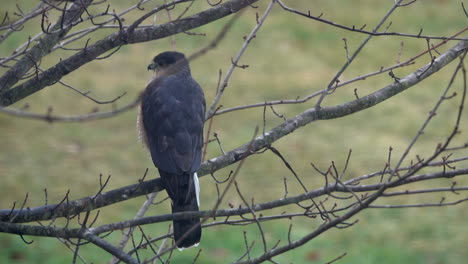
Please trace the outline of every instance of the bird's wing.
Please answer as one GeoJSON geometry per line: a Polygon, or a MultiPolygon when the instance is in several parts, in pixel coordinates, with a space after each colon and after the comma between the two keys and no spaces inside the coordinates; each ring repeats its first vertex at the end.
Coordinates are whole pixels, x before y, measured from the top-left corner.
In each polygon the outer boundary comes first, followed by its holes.
{"type": "Polygon", "coordinates": [[[154,81],[149,84],[142,98],[142,119],[148,146],[154,163],[159,169],[169,173],[180,174],[184,173],[191,174],[199,169],[201,161],[201,151],[203,143],[203,131],[205,104],[203,93],[200,86],[190,77],[183,78],[171,75],[154,81]]]}

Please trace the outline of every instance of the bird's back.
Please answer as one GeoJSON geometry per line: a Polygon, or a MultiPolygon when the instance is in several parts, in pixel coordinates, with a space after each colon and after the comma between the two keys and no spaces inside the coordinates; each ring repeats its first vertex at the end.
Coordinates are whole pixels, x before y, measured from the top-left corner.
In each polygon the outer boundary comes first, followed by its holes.
{"type": "Polygon", "coordinates": [[[179,75],[175,74],[156,79],[149,83],[142,97],[142,119],[146,134],[148,145],[153,161],[158,168],[171,173],[192,173],[198,171],[201,161],[201,150],[203,143],[203,128],[205,108],[205,103],[202,89],[190,75],[179,75]]]}

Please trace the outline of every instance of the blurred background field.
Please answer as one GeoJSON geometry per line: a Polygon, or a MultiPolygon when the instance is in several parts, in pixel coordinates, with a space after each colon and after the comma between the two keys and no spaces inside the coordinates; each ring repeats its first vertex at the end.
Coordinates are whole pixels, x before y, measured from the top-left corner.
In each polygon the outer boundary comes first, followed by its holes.
{"type": "MultiPolygon", "coordinates": [[[[112,176],[107,190],[135,183],[149,167],[149,178],[158,177],[148,153],[137,141],[135,126],[136,108],[110,119],[83,123],[48,123],[0,115],[0,178],[1,208],[10,208],[15,200],[20,204],[27,192],[29,208],[44,204],[44,188],[47,188],[49,203],[60,201],[69,189],[71,199],[92,195],[98,190],[100,174],[112,176]]],[[[321,187],[325,180],[310,167],[310,161],[322,168],[327,168],[332,160],[339,166],[343,165],[350,148],[353,152],[347,176],[349,178],[380,170],[384,167],[390,145],[394,150],[393,156],[397,158],[414,136],[448,82],[456,64],[452,63],[438,74],[394,98],[372,108],[344,118],[313,123],[274,143],[311,189],[321,187]]],[[[347,39],[350,50],[354,50],[365,37],[286,13],[277,5],[240,62],[249,66],[246,70],[236,69],[221,103],[224,108],[262,101],[302,97],[324,88],[346,59],[342,38],[347,39]]],[[[333,229],[300,248],[274,259],[281,263],[324,263],[346,252],[341,263],[464,263],[468,257],[467,204],[450,207],[410,209],[368,210],[357,216],[359,223],[347,229],[333,229]]],[[[133,100],[144,88],[150,77],[146,67],[153,56],[171,48],[169,38],[125,47],[108,59],[90,63],[62,79],[99,99],[108,100],[126,91],[128,94],[116,104],[120,106],[133,100]]],[[[389,30],[417,34],[422,27],[425,35],[448,36],[466,27],[466,18],[459,2],[448,0],[423,0],[398,10],[390,19],[393,23],[389,30]]],[[[204,89],[208,106],[215,95],[219,68],[225,73],[244,39],[255,25],[255,12],[262,13],[268,1],[259,1],[257,10],[249,7],[217,48],[191,63],[192,74],[204,89]]],[[[248,158],[237,179],[245,196],[258,202],[281,198],[284,192],[283,177],[289,180],[289,196],[302,191],[277,157],[268,152],[248,158]]],[[[296,0],[289,3],[296,8],[311,11],[337,23],[360,26],[366,24],[369,31],[392,6],[393,1],[320,1],[296,0]]],[[[424,51],[427,45],[425,40],[390,37],[374,37],[341,79],[346,80],[394,64],[403,41],[402,61],[424,51]]],[[[248,231],[249,240],[257,240],[254,252],[261,252],[262,248],[257,228],[253,226],[221,226],[204,229],[199,263],[230,263],[244,253],[243,230],[248,231]]],[[[0,263],[70,263],[73,254],[56,239],[25,237],[35,242],[28,246],[17,236],[0,233],[0,263]]],[[[250,140],[256,126],[263,126],[263,107],[230,113],[215,117],[212,131],[217,133],[225,150],[230,150],[250,140]]],[[[91,112],[96,105],[57,83],[14,105],[20,107],[27,103],[31,112],[45,113],[50,105],[56,114],[79,114],[91,112]]],[[[457,107],[456,102],[444,105],[412,153],[426,155],[451,132],[457,107]]],[[[264,224],[269,245],[273,246],[278,239],[286,242],[289,223],[293,223],[292,236],[297,239],[322,223],[320,219],[293,219],[264,224]]],[[[192,30],[207,36],[180,34],[175,37],[178,50],[189,55],[209,43],[228,19],[223,20],[192,30]]],[[[336,91],[325,100],[325,105],[340,104],[354,99],[354,87],[363,96],[394,81],[385,74],[336,91]]],[[[144,201],[142,197],[102,209],[97,224],[130,219],[144,201]]],[[[31,24],[0,46],[1,57],[7,55],[32,32],[37,32],[39,24],[31,24]]],[[[209,176],[202,178],[201,209],[210,209],[217,197],[214,182],[209,176]]],[[[433,194],[424,196],[402,197],[380,201],[381,204],[438,202],[444,195],[433,194]]],[[[91,263],[104,263],[110,259],[108,254],[91,246],[84,246],[80,253],[91,263]]],[[[278,106],[274,109],[288,118],[314,106],[315,100],[303,104],[278,106]]],[[[198,250],[176,252],[171,263],[190,263],[198,250]]],[[[402,77],[429,62],[428,57],[422,57],[415,65],[394,71],[397,76],[402,77]]],[[[167,223],[145,227],[146,232],[154,237],[167,232],[167,223]]],[[[12,1],[1,5],[0,11],[13,10],[16,2],[26,9],[34,4],[27,1],[12,1]]],[[[169,213],[169,203],[165,202],[150,209],[148,215],[169,213]]],[[[41,63],[44,69],[70,53],[61,51],[41,63]]],[[[267,110],[266,129],[274,127],[283,121],[267,110]]],[[[231,192],[222,207],[242,204],[235,192],[231,192]]],[[[209,144],[207,159],[221,154],[218,145],[209,144]]],[[[452,179],[418,185],[418,189],[443,183],[450,187],[452,179]]],[[[118,12],[128,1],[108,1],[118,12]]],[[[225,178],[234,165],[216,173],[216,177],[225,178]]],[[[199,0],[194,9],[206,8],[206,2],[199,0]]],[[[461,134],[455,142],[466,143],[466,134],[461,134]]],[[[459,178],[458,185],[468,184],[468,180],[459,178]]],[[[455,153],[453,157],[467,155],[467,151],[455,153]]],[[[110,236],[116,241],[121,235],[115,232],[110,236]]],[[[102,106],[98,110],[109,110],[113,106],[102,106]]],[[[439,49],[444,52],[453,42],[439,49]]],[[[468,131],[466,122],[460,130],[468,131]]],[[[167,195],[162,192],[157,198],[162,199],[167,195]]],[[[165,20],[165,13],[158,19],[165,20]]]]}

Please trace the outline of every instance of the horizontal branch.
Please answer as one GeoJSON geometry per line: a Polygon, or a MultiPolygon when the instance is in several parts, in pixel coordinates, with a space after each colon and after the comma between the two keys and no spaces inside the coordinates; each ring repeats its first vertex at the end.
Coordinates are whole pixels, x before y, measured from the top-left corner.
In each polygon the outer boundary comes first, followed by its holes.
{"type": "MultiPolygon", "coordinates": [[[[217,217],[241,215],[250,213],[252,210],[256,212],[298,203],[309,199],[314,198],[334,192],[361,192],[378,191],[384,186],[387,188],[392,188],[411,183],[441,178],[450,178],[462,175],[468,175],[468,168],[446,172],[429,173],[412,176],[408,178],[396,181],[390,184],[382,183],[357,186],[348,185],[344,186],[333,184],[319,188],[315,190],[295,196],[269,202],[256,204],[249,207],[244,207],[229,209],[221,209],[214,212],[210,210],[195,212],[187,212],[152,216],[126,221],[119,222],[85,230],[82,228],[73,228],[75,229],[53,227],[28,225],[4,222],[0,222],[0,232],[36,236],[71,238],[78,238],[84,236],[84,232],[88,232],[97,235],[110,231],[141,225],[150,224],[160,222],[171,221],[175,219],[183,219],[195,217],[217,217]]],[[[108,196],[112,192],[104,193],[100,196],[108,196]]],[[[157,185],[151,185],[160,190],[161,187],[157,185]]],[[[148,182],[158,182],[157,179],[148,182]]],[[[139,188],[135,186],[135,192],[139,188]]],[[[1,210],[0,215],[5,211],[1,210]]],[[[352,180],[344,183],[345,185],[352,180]]],[[[131,194],[128,190],[126,193],[131,194]]]]}
{"type": "MultiPolygon", "coordinates": [[[[257,212],[298,203],[312,198],[316,198],[334,192],[341,192],[346,193],[353,192],[357,193],[362,192],[378,191],[384,186],[387,188],[393,188],[412,183],[442,178],[451,178],[463,175],[468,175],[468,168],[449,171],[443,171],[412,176],[404,179],[398,179],[390,183],[380,183],[365,185],[347,185],[353,182],[353,179],[343,183],[344,185],[334,183],[302,194],[281,199],[253,205],[249,207],[243,207],[228,209],[221,209],[214,212],[210,210],[195,212],[187,212],[152,216],[109,224],[90,229],[96,235],[110,231],[136,226],[168,221],[197,217],[213,217],[231,216],[247,214],[252,210],[257,212]]],[[[40,229],[39,227],[19,224],[14,224],[21,222],[28,222],[45,219],[33,219],[42,216],[34,213],[46,209],[49,215],[54,214],[56,218],[58,213],[69,213],[65,210],[76,210],[75,206],[81,202],[91,202],[86,200],[91,198],[85,198],[60,205],[51,205],[22,210],[18,215],[11,214],[11,210],[0,210],[0,218],[4,221],[0,223],[0,232],[38,236],[57,236],[65,238],[76,238],[81,236],[82,228],[62,230],[61,228],[49,227],[45,229],[40,229]],[[24,217],[29,217],[29,220],[25,220],[24,217]],[[16,223],[7,223],[11,220],[16,223]]],[[[101,204],[107,200],[112,200],[125,199],[141,195],[145,192],[150,193],[152,187],[156,191],[161,191],[162,189],[159,179],[152,179],[144,184],[129,186],[102,194],[96,197],[95,205],[101,204]]],[[[73,211],[73,213],[79,213],[79,211],[73,211]]]]}
{"type": "MultiPolygon", "coordinates": [[[[468,41],[460,41],[432,62],[403,78],[399,82],[393,83],[375,92],[360,98],[340,105],[328,107],[324,107],[317,110],[313,108],[306,111],[288,120],[271,130],[256,138],[250,143],[248,143],[228,152],[224,155],[211,159],[203,163],[198,173],[200,177],[214,172],[239,161],[244,158],[262,149],[299,128],[308,124],[314,121],[331,119],[345,116],[366,109],[386,100],[399,93],[413,86],[439,70],[448,64],[461,54],[464,50],[468,48],[468,41]]],[[[50,205],[33,208],[9,210],[9,209],[0,210],[0,221],[24,222],[45,220],[57,217],[71,216],[78,213],[92,210],[125,200],[154,192],[164,190],[159,179],[151,180],[103,193],[96,197],[88,197],[56,205],[50,205]]]]}
{"type": "Polygon", "coordinates": [[[0,112],[10,115],[18,117],[31,119],[38,120],[43,120],[49,122],[82,122],[108,118],[114,116],[131,109],[139,104],[140,100],[140,96],[138,98],[131,102],[123,106],[113,110],[109,111],[100,112],[78,115],[72,115],[68,116],[64,115],[56,115],[49,113],[45,114],[41,114],[14,109],[3,107],[0,106],[0,112]]]}
{"type": "Polygon", "coordinates": [[[349,185],[345,182],[345,186],[337,184],[331,184],[299,195],[268,202],[251,205],[248,207],[242,207],[230,209],[221,209],[214,212],[210,210],[195,212],[187,212],[161,215],[151,216],[133,220],[119,222],[94,228],[93,231],[95,234],[99,234],[114,230],[126,228],[133,226],[143,225],[161,222],[197,217],[201,218],[214,216],[219,217],[233,216],[247,214],[251,213],[251,210],[257,212],[299,203],[303,201],[322,196],[334,192],[341,192],[345,193],[354,192],[358,193],[363,192],[378,191],[384,186],[387,188],[394,188],[411,183],[436,179],[443,178],[450,178],[463,175],[468,175],[468,168],[447,172],[440,172],[417,175],[401,180],[397,180],[389,184],[383,183],[355,186],[349,185]]]}
{"type": "Polygon", "coordinates": [[[15,210],[5,209],[0,210],[0,221],[7,222],[28,222],[46,220],[62,217],[70,217],[83,212],[89,211],[143,195],[164,190],[161,182],[159,178],[151,180],[102,193],[100,195],[87,197],[71,201],[63,202],[59,204],[53,204],[31,208],[13,209],[15,210]]]}
{"type": "Polygon", "coordinates": [[[449,202],[431,203],[416,204],[396,205],[373,205],[368,207],[368,208],[377,209],[393,209],[412,208],[432,207],[441,207],[457,205],[464,202],[468,201],[468,198],[463,198],[465,199],[460,199],[453,202],[449,202]]]}
{"type": "MultiPolygon", "coordinates": [[[[464,38],[452,37],[433,36],[420,34],[422,33],[422,28],[418,34],[412,34],[397,32],[389,32],[385,31],[381,32],[364,30],[364,26],[361,28],[357,28],[354,24],[352,27],[336,23],[332,21],[322,18],[323,13],[318,16],[314,16],[310,14],[310,11],[307,13],[291,8],[287,6],[280,0],[278,0],[279,5],[285,10],[291,13],[310,19],[332,26],[338,28],[349,31],[367,35],[376,36],[394,36],[414,38],[425,39],[438,39],[445,40],[449,39],[456,40],[464,40],[464,38]]],[[[403,5],[397,5],[397,7],[401,7],[403,5]]],[[[465,32],[468,28],[465,28],[464,30],[465,32]]]]}

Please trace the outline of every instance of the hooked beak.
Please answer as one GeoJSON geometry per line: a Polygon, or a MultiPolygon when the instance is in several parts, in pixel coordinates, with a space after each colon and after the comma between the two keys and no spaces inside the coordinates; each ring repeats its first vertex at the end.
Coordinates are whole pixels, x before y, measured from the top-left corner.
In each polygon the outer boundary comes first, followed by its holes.
{"type": "Polygon", "coordinates": [[[148,65],[147,70],[151,70],[155,71],[157,69],[157,65],[153,62],[152,63],[148,65]]]}

